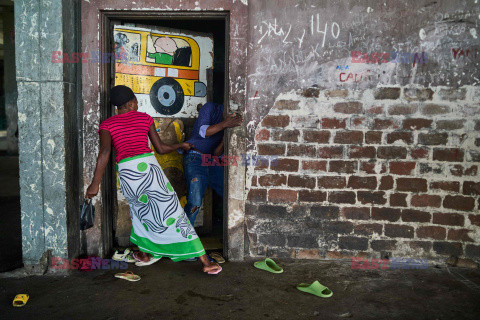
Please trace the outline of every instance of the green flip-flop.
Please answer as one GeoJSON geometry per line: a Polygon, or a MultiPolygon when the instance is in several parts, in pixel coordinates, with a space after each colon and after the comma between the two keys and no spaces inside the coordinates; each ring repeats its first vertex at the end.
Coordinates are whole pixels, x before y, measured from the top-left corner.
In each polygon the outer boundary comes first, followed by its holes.
{"type": "Polygon", "coordinates": [[[299,284],[297,287],[298,290],[318,296],[323,298],[327,298],[333,296],[333,292],[328,288],[324,286],[317,281],[314,281],[312,284],[304,283],[299,284]]]}
{"type": "Polygon", "coordinates": [[[281,273],[283,272],[283,268],[282,268],[275,263],[272,259],[268,258],[264,259],[266,260],[255,262],[254,265],[256,268],[264,270],[269,272],[276,273],[281,273]]]}

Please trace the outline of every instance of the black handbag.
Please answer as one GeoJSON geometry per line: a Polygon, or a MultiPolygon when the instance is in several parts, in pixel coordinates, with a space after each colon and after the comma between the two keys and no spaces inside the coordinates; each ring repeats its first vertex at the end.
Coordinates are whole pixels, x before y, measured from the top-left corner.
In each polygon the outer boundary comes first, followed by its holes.
{"type": "Polygon", "coordinates": [[[80,221],[80,229],[82,230],[86,230],[90,228],[94,225],[95,209],[92,203],[92,199],[84,199],[84,200],[83,204],[81,208],[80,221]]]}

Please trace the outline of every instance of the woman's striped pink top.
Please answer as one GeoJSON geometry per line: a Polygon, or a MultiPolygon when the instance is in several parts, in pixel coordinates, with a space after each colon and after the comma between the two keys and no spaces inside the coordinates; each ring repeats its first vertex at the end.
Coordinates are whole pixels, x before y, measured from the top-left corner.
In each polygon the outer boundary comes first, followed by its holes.
{"type": "Polygon", "coordinates": [[[152,117],[145,113],[136,111],[132,111],[114,116],[107,119],[100,124],[99,131],[104,130],[109,131],[112,138],[112,143],[116,152],[116,160],[117,164],[121,160],[130,157],[145,153],[151,153],[152,151],[149,146],[148,132],[150,127],[154,121],[152,117]]]}

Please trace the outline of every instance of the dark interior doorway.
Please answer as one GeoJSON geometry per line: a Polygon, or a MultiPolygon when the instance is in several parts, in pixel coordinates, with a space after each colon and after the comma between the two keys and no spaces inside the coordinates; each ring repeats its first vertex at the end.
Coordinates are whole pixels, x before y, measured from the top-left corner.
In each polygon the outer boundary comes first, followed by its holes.
{"type": "MultiPolygon", "coordinates": [[[[136,27],[168,28],[208,34],[212,35],[214,42],[213,69],[208,71],[209,85],[208,100],[225,106],[225,102],[228,101],[228,83],[227,74],[228,66],[226,57],[228,50],[226,43],[228,32],[228,14],[224,13],[220,14],[216,13],[212,16],[191,14],[179,17],[178,15],[173,16],[165,15],[154,17],[147,15],[141,15],[132,13],[131,17],[123,15],[109,17],[109,25],[103,30],[112,29],[116,25],[136,27]]],[[[225,193],[223,199],[211,190],[207,190],[204,204],[210,212],[210,225],[195,227],[207,251],[213,250],[226,252],[226,227],[226,216],[224,200],[229,198],[225,193]]],[[[108,223],[106,232],[111,234],[105,238],[113,247],[126,247],[126,240],[122,226],[117,223],[121,219],[122,211],[116,197],[117,194],[113,168],[109,171],[111,178],[103,181],[110,181],[111,190],[105,190],[104,199],[110,202],[110,207],[115,212],[108,223]]],[[[105,70],[105,76],[104,80],[105,88],[109,88],[115,84],[114,76],[115,70],[113,63],[110,70],[105,70]]],[[[178,117],[184,124],[185,141],[189,138],[195,119],[178,117]]],[[[112,31],[104,39],[104,45],[105,51],[111,52],[112,31]]],[[[113,107],[108,114],[103,114],[102,119],[114,115],[113,107]]],[[[105,90],[105,102],[109,102],[108,90],[105,90]]],[[[225,181],[227,181],[227,173],[225,169],[225,181]]],[[[229,146],[225,145],[225,152],[229,146]]]]}
{"type": "Polygon", "coordinates": [[[0,272],[8,271],[22,266],[21,214],[20,207],[19,162],[18,153],[17,96],[17,90],[15,65],[14,16],[14,7],[12,1],[0,1],[0,8],[0,132],[0,215],[2,223],[0,225],[0,252],[0,272]]]}

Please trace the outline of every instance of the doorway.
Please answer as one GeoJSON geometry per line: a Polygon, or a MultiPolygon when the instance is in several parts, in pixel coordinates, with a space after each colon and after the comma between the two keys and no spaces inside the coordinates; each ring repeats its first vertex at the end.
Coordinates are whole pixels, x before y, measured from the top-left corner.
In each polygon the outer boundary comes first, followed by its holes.
{"type": "MultiPolygon", "coordinates": [[[[143,14],[137,13],[108,14],[104,27],[105,36],[102,42],[103,52],[115,52],[119,41],[128,42],[127,50],[139,50],[133,46],[135,36],[129,36],[128,32],[132,30],[151,30],[151,39],[144,40],[153,44],[159,34],[166,34],[175,39],[179,48],[184,41],[189,42],[188,38],[189,34],[199,42],[202,37],[211,38],[213,42],[211,67],[198,69],[199,82],[204,82],[206,88],[203,93],[194,87],[192,96],[205,97],[204,102],[209,101],[224,105],[224,113],[228,108],[228,62],[228,38],[228,13],[196,14],[143,14]],[[122,35],[115,36],[115,30],[122,30],[122,35]]],[[[112,215],[102,214],[105,222],[102,232],[104,240],[105,252],[110,252],[112,248],[121,248],[131,245],[129,239],[131,225],[128,205],[118,189],[115,169],[112,166],[106,173],[103,194],[104,211],[115,213],[112,215]]],[[[195,224],[195,228],[207,251],[227,252],[227,215],[225,201],[228,197],[226,185],[228,170],[225,170],[223,198],[207,188],[199,216],[195,224]]],[[[147,91],[137,88],[136,94],[139,101],[140,111],[148,113],[156,120],[157,127],[170,130],[180,122],[184,141],[189,138],[197,113],[192,111],[199,103],[198,99],[184,105],[179,112],[170,113],[160,105],[149,104],[150,99],[147,91]]],[[[117,84],[131,83],[131,78],[119,83],[118,67],[113,63],[103,65],[104,105],[109,106],[108,89],[117,84]]],[[[186,192],[186,185],[180,181],[183,177],[174,165],[169,167],[162,164],[161,159],[156,157],[171,182],[183,205],[182,197],[186,192]]],[[[115,114],[114,108],[106,108],[102,114],[102,120],[115,114]]],[[[172,94],[167,90],[162,98],[175,107],[176,101],[171,100],[172,94]]],[[[176,143],[167,137],[160,136],[167,143],[176,143]]],[[[174,60],[180,58],[173,55],[173,64],[180,64],[174,60]]],[[[192,54],[190,62],[182,62],[191,65],[194,56],[192,54]]],[[[168,68],[163,76],[171,75],[168,68]]],[[[189,99],[185,89],[185,100],[189,99]]],[[[225,144],[225,153],[228,149],[228,144],[225,144]]],[[[187,45],[183,45],[182,49],[187,49],[187,45]]],[[[183,83],[177,79],[182,87],[183,83]]]]}
{"type": "Polygon", "coordinates": [[[1,238],[0,247],[2,254],[0,258],[0,272],[8,271],[22,266],[21,218],[20,203],[19,168],[18,145],[18,133],[17,88],[15,62],[14,6],[12,1],[1,1],[0,6],[0,195],[2,223],[0,229],[1,238]]]}

